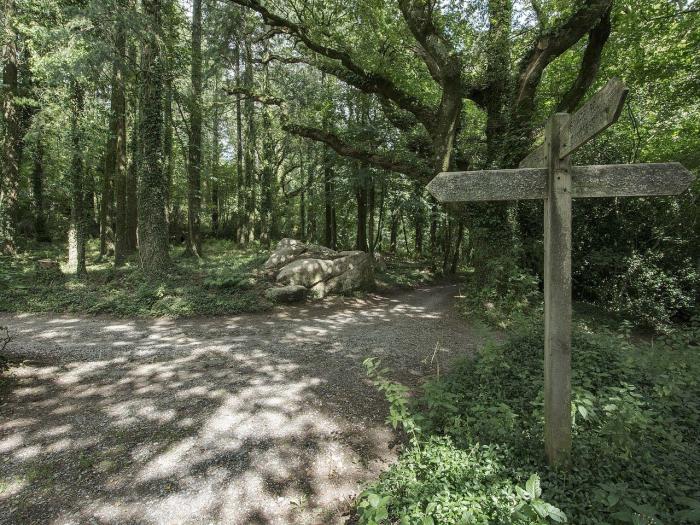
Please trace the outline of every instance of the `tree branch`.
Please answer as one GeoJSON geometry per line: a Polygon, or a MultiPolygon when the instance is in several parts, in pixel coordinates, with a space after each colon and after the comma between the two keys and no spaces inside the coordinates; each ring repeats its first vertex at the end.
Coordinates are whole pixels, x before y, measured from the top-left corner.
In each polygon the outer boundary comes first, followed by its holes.
{"type": "Polygon", "coordinates": [[[283,129],[293,134],[327,144],[332,149],[339,155],[356,159],[386,170],[405,174],[414,178],[427,179],[432,175],[432,171],[425,165],[419,161],[407,162],[397,158],[391,158],[374,151],[353,146],[344,142],[341,138],[333,133],[316,128],[290,123],[284,123],[283,129]]]}
{"type": "Polygon", "coordinates": [[[286,110],[285,101],[279,98],[256,93],[244,87],[230,87],[223,90],[230,95],[241,95],[263,104],[279,106],[282,111],[281,117],[283,130],[292,134],[327,144],[339,155],[363,161],[379,168],[405,174],[414,178],[428,179],[431,175],[431,171],[421,161],[409,162],[396,158],[392,158],[371,150],[353,146],[344,142],[341,138],[331,132],[316,128],[288,122],[286,110]]]}
{"type": "Polygon", "coordinates": [[[564,22],[556,27],[547,30],[539,36],[520,62],[519,75],[514,103],[517,114],[528,116],[534,105],[534,96],[544,70],[550,63],[579,41],[583,36],[593,28],[609,9],[613,0],[585,0],[579,9],[564,22]]]}
{"type": "Polygon", "coordinates": [[[393,101],[400,107],[414,114],[427,129],[432,128],[435,110],[424,104],[417,98],[400,89],[391,79],[375,72],[367,71],[356,63],[348,53],[319,43],[310,37],[308,29],[303,26],[270,11],[257,0],[229,0],[234,3],[253,10],[260,14],[267,25],[277,28],[283,33],[292,37],[306,46],[309,50],[328,59],[334,63],[322,61],[312,64],[319,69],[340,79],[366,93],[381,95],[393,101]]]}
{"type": "Polygon", "coordinates": [[[595,80],[599,67],[603,49],[609,37],[611,30],[610,8],[608,9],[599,22],[590,32],[587,46],[582,59],[577,78],[557,106],[557,111],[562,111],[573,112],[587,91],[595,80]]]}

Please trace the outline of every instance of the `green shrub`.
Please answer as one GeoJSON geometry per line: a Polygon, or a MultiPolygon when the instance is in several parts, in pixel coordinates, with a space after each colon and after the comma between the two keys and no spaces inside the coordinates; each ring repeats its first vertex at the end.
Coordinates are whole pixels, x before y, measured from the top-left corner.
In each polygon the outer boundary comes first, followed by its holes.
{"type": "Polygon", "coordinates": [[[510,325],[514,318],[532,313],[542,306],[542,295],[539,289],[539,281],[538,277],[521,268],[510,255],[500,255],[483,261],[468,274],[465,287],[467,291],[462,300],[462,307],[467,314],[481,318],[492,324],[504,328],[510,325]]]}
{"type": "Polygon", "coordinates": [[[399,461],[361,494],[358,509],[361,523],[512,524],[554,523],[565,519],[578,525],[700,523],[700,387],[700,362],[695,335],[679,337],[673,347],[657,344],[634,347],[625,336],[609,332],[594,333],[578,327],[573,335],[572,376],[573,452],[569,471],[550,471],[543,458],[543,340],[539,322],[515,323],[509,338],[502,344],[488,344],[476,357],[457,362],[447,376],[425,383],[419,396],[410,396],[407,389],[387,379],[386,372],[375,359],[365,362],[370,376],[387,397],[391,407],[390,421],[406,430],[409,442],[399,461]],[[535,491],[534,475],[542,480],[535,491]]]}
{"type": "Polygon", "coordinates": [[[689,259],[677,261],[672,273],[664,268],[662,254],[649,251],[645,255],[635,252],[628,256],[623,257],[610,251],[599,250],[589,255],[590,263],[585,272],[579,271],[575,277],[574,289],[579,296],[640,325],[663,331],[669,328],[675,316],[691,314],[696,308],[695,300],[700,282],[700,277],[693,261],[689,259]]]}

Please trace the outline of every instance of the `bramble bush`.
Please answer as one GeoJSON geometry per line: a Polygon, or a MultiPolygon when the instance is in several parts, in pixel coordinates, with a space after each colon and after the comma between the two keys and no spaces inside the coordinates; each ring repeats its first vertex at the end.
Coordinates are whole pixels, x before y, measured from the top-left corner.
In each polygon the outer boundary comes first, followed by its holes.
{"type": "Polygon", "coordinates": [[[700,524],[700,365],[698,354],[699,324],[692,325],[683,336],[635,346],[624,333],[592,332],[580,324],[573,335],[572,378],[573,451],[568,471],[549,470],[543,458],[543,344],[540,321],[515,321],[505,343],[486,345],[475,358],[465,358],[454,365],[448,375],[426,382],[420,395],[410,396],[407,388],[388,379],[388,373],[375,358],[364,362],[369,375],[390,402],[390,423],[405,430],[409,441],[398,462],[364,490],[358,501],[360,524],[534,524],[567,522],[579,525],[626,524],[700,524]]]}

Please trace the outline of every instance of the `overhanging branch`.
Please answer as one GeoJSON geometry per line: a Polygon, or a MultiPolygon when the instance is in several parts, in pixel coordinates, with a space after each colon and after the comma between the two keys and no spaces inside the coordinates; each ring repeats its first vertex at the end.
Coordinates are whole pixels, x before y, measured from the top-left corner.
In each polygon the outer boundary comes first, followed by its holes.
{"type": "Polygon", "coordinates": [[[417,98],[400,89],[390,78],[375,72],[367,71],[354,61],[348,53],[320,43],[310,37],[308,29],[300,24],[272,12],[256,0],[229,0],[234,3],[253,10],[260,14],[267,25],[278,29],[280,33],[287,34],[305,45],[309,50],[335,63],[330,63],[325,61],[313,62],[312,65],[327,73],[335,76],[347,83],[366,93],[381,95],[393,101],[402,108],[414,114],[419,121],[428,129],[433,125],[435,110],[424,104],[417,98]]]}
{"type": "Polygon", "coordinates": [[[377,152],[348,144],[339,137],[333,133],[312,127],[289,123],[284,123],[283,129],[296,135],[324,143],[340,155],[362,161],[385,170],[402,173],[414,178],[423,179],[429,178],[432,172],[424,164],[417,160],[413,162],[407,162],[403,160],[386,156],[377,152]]]}
{"type": "Polygon", "coordinates": [[[520,62],[519,75],[514,103],[517,114],[527,116],[534,105],[534,96],[544,70],[550,63],[570,48],[595,26],[610,8],[613,0],[585,0],[576,12],[563,23],[546,31],[540,35],[520,62]]]}
{"type": "Polygon", "coordinates": [[[611,32],[610,8],[608,10],[597,25],[590,31],[588,43],[582,59],[577,78],[557,106],[557,111],[562,111],[573,112],[595,79],[599,68],[602,52],[611,32]]]}
{"type": "Polygon", "coordinates": [[[334,133],[317,128],[289,122],[284,100],[277,97],[261,94],[242,87],[228,87],[223,91],[230,95],[240,95],[265,105],[274,105],[280,107],[281,111],[282,129],[287,132],[292,134],[326,144],[338,154],[342,156],[356,159],[385,170],[402,173],[411,177],[426,180],[431,176],[431,172],[426,165],[417,159],[413,162],[408,162],[404,160],[390,157],[376,151],[351,145],[345,142],[334,133]]]}

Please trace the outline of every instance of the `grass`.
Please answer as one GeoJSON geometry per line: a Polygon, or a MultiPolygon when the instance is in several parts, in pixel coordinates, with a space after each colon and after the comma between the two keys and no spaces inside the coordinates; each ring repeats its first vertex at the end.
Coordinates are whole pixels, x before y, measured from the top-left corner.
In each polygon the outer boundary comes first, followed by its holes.
{"type": "Polygon", "coordinates": [[[97,261],[97,244],[91,241],[88,246],[88,276],[82,280],[77,280],[66,273],[66,249],[60,245],[45,246],[25,252],[14,258],[4,258],[0,263],[0,312],[57,312],[104,313],[131,317],[212,315],[264,311],[272,306],[262,295],[267,285],[258,270],[269,254],[265,250],[235,248],[230,241],[208,241],[205,245],[205,259],[183,257],[181,247],[171,250],[171,265],[167,277],[156,281],[147,280],[138,268],[138,260],[132,259],[119,269],[115,269],[111,258],[101,262],[97,261]],[[48,270],[38,268],[36,260],[51,259],[60,262],[60,269],[48,270]]]}

